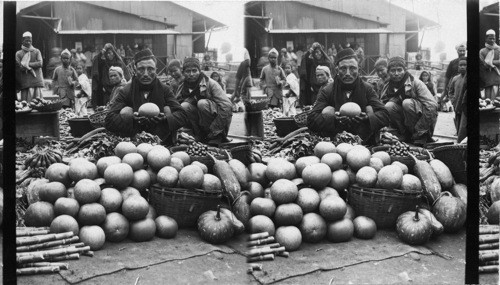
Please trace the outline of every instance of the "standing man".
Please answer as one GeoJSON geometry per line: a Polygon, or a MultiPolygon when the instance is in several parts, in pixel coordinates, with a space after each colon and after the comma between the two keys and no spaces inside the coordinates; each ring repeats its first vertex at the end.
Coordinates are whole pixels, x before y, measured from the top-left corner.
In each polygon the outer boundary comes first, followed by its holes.
{"type": "Polygon", "coordinates": [[[170,89],[159,80],[156,75],[156,59],[150,50],[146,49],[135,54],[134,59],[137,72],[134,76],[131,81],[121,88],[111,103],[109,112],[106,117],[105,122],[106,129],[121,136],[133,136],[141,131],[145,131],[159,136],[162,140],[164,144],[172,143],[172,139],[178,129],[188,124],[187,115],[175,98],[170,89]],[[156,104],[162,113],[154,117],[150,118],[142,117],[135,114],[141,105],[148,102],[156,104]]]}
{"type": "Polygon", "coordinates": [[[464,57],[466,54],[467,48],[466,43],[461,43],[463,44],[459,44],[455,47],[458,55],[458,57],[450,62],[447,68],[445,75],[444,91],[443,92],[441,98],[446,98],[447,95],[449,90],[449,84],[452,78],[458,74],[458,62],[460,57],[464,57]]]}
{"type": "Polygon", "coordinates": [[[183,65],[184,80],[177,89],[177,98],[181,103],[181,105],[187,114],[190,124],[195,136],[201,141],[211,145],[218,145],[229,141],[227,137],[232,118],[232,106],[231,102],[219,84],[205,75],[201,70],[201,65],[198,59],[194,58],[185,58],[183,65]]]}
{"type": "Polygon", "coordinates": [[[277,107],[281,108],[282,104],[282,88],[286,82],[286,78],[285,74],[283,70],[278,64],[278,51],[274,48],[268,53],[269,64],[265,66],[262,70],[260,77],[260,86],[263,90],[269,100],[269,104],[270,108],[277,107]]]}
{"type": "Polygon", "coordinates": [[[42,70],[43,62],[41,51],[32,46],[32,34],[28,31],[22,35],[23,39],[21,48],[22,49],[16,52],[16,89],[21,90],[21,100],[30,101],[34,98],[42,98],[41,90],[44,86],[42,70]]]}
{"type": "Polygon", "coordinates": [[[490,99],[493,101],[498,95],[498,88],[500,84],[500,47],[496,43],[496,36],[495,31],[489,29],[486,34],[486,40],[485,47],[480,50],[480,88],[484,88],[485,93],[485,97],[490,99]]]}
{"type": "Polygon", "coordinates": [[[307,118],[307,125],[310,130],[321,133],[324,136],[328,136],[333,137],[344,130],[360,136],[363,140],[365,144],[374,144],[376,139],[376,135],[379,130],[389,124],[389,115],[387,111],[370,84],[364,81],[359,78],[359,64],[355,53],[350,47],[338,52],[336,65],[338,72],[332,84],[326,85],[319,93],[315,104],[311,112],[307,118]],[[346,116],[336,115],[341,106],[348,102],[352,102],[356,103],[361,107],[362,113],[356,117],[350,118],[346,116]]]}

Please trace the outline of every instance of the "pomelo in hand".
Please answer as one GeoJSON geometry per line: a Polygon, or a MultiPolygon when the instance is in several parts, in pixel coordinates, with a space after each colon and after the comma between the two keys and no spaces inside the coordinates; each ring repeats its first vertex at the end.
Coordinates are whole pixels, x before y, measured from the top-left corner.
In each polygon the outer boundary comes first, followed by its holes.
{"type": "Polygon", "coordinates": [[[161,215],[155,219],[156,229],[156,234],[158,237],[167,239],[174,238],[176,235],[178,230],[178,226],[177,222],[173,218],[163,215],[161,215]]]}
{"type": "MultiPolygon", "coordinates": [[[[199,167],[203,170],[204,174],[207,174],[208,172],[208,167],[204,164],[198,161],[195,161],[191,162],[191,165],[195,165],[199,167]]],[[[187,165],[186,163],[185,165],[187,165]]]]}
{"type": "Polygon", "coordinates": [[[180,172],[184,166],[184,164],[180,157],[172,157],[172,155],[169,159],[169,166],[173,167],[178,171],[180,172]]]}
{"type": "Polygon", "coordinates": [[[403,172],[403,174],[407,174],[409,173],[409,169],[408,169],[407,165],[404,164],[398,161],[393,161],[391,165],[395,165],[399,167],[400,167],[403,172]]]}
{"type": "Polygon", "coordinates": [[[102,227],[105,233],[106,239],[111,242],[120,242],[124,240],[128,236],[129,230],[129,221],[121,213],[114,212],[107,214],[107,215],[102,225],[102,227]]]}
{"type": "Polygon", "coordinates": [[[339,112],[341,116],[355,117],[356,116],[360,115],[362,110],[358,104],[353,102],[346,102],[340,107],[339,112]]]}
{"type": "Polygon", "coordinates": [[[302,237],[305,242],[314,243],[320,242],[326,235],[327,229],[327,225],[325,221],[321,216],[316,213],[308,213],[304,215],[304,216],[299,226],[300,231],[302,235],[302,237]]]}
{"type": "Polygon", "coordinates": [[[286,251],[291,252],[297,250],[300,246],[302,242],[302,235],[300,231],[297,227],[293,226],[282,226],[277,229],[275,235],[276,241],[282,246],[284,246],[286,251]]]}
{"type": "Polygon", "coordinates": [[[158,106],[154,103],[152,103],[148,102],[141,105],[138,110],[139,116],[150,117],[154,117],[159,115],[160,114],[160,110],[158,106]]]}
{"type": "Polygon", "coordinates": [[[252,233],[268,232],[270,236],[276,235],[275,234],[275,226],[273,222],[269,217],[262,215],[257,215],[250,218],[249,223],[249,232],[252,233]]]}
{"type": "Polygon", "coordinates": [[[62,233],[72,231],[76,237],[79,233],[79,225],[77,221],[71,216],[67,215],[60,215],[55,218],[52,222],[50,226],[50,232],[53,233],[62,233]]]}
{"type": "Polygon", "coordinates": [[[89,246],[90,246],[90,249],[94,251],[98,250],[102,248],[105,242],[106,237],[103,229],[100,227],[96,225],[91,225],[89,226],[84,226],[80,229],[80,233],[79,234],[80,241],[89,246]]]}
{"type": "Polygon", "coordinates": [[[303,189],[299,190],[296,202],[301,208],[304,213],[314,212],[318,209],[320,202],[321,201],[320,196],[316,190],[311,188],[301,188],[303,189]]]}
{"type": "Polygon", "coordinates": [[[135,221],[131,221],[130,224],[129,238],[134,241],[138,242],[142,242],[151,240],[155,236],[156,230],[156,225],[154,220],[145,218],[145,219],[135,221]]]}
{"type": "Polygon", "coordinates": [[[348,219],[344,219],[332,222],[327,225],[327,239],[332,242],[338,243],[339,242],[346,242],[350,240],[353,236],[354,232],[354,225],[352,221],[348,219]]]}

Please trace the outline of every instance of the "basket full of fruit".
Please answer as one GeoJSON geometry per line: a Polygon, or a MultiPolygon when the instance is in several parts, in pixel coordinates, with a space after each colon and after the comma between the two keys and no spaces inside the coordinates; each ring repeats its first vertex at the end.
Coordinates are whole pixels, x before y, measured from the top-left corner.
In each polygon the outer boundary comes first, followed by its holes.
{"type": "Polygon", "coordinates": [[[430,158],[428,154],[424,148],[415,147],[411,147],[407,144],[399,141],[394,144],[390,146],[378,146],[372,148],[372,153],[383,151],[388,153],[391,159],[391,163],[397,161],[406,165],[411,172],[416,162],[410,157],[410,153],[415,156],[421,160],[427,160],[430,158]]]}
{"type": "Polygon", "coordinates": [[[32,107],[31,109],[29,105],[26,101],[20,101],[16,100],[15,103],[15,112],[18,113],[28,113],[32,111],[32,107]]]}
{"type": "Polygon", "coordinates": [[[170,149],[172,153],[180,151],[186,152],[190,157],[192,161],[197,161],[202,163],[206,165],[210,173],[211,172],[214,164],[214,161],[210,158],[208,154],[212,154],[216,158],[220,160],[229,160],[227,153],[223,150],[218,148],[208,146],[200,142],[194,141],[187,145],[182,145],[171,147],[170,149]]]}
{"type": "Polygon", "coordinates": [[[52,112],[60,110],[62,107],[63,100],[59,100],[51,101],[43,99],[38,98],[34,98],[29,104],[31,108],[40,112],[52,112]]]}

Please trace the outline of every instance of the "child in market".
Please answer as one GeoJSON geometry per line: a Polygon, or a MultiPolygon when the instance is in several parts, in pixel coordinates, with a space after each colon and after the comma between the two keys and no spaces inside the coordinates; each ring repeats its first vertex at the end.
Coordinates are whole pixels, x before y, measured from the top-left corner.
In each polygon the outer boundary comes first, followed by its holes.
{"type": "Polygon", "coordinates": [[[435,98],[436,95],[435,88],[433,83],[432,80],[431,73],[425,70],[421,72],[419,79],[426,85],[428,89],[435,98]]]}
{"type": "Polygon", "coordinates": [[[76,68],[77,76],[78,74],[78,85],[76,86],[75,103],[75,114],[79,117],[83,117],[88,115],[87,110],[87,103],[90,99],[91,95],[91,87],[90,82],[87,76],[84,71],[84,64],[79,63],[76,68]]]}
{"type": "Polygon", "coordinates": [[[282,86],[284,86],[286,79],[285,74],[282,68],[277,65],[278,55],[278,51],[274,48],[268,53],[269,64],[265,66],[262,70],[260,77],[260,87],[263,89],[269,100],[269,108],[281,108],[283,95],[282,94],[282,86]]]}
{"type": "Polygon", "coordinates": [[[61,59],[62,65],[57,67],[54,71],[53,78],[52,77],[53,92],[58,95],[62,101],[63,107],[74,107],[75,91],[75,87],[78,83],[78,77],[76,72],[74,68],[70,66],[71,60],[71,54],[69,50],[65,49],[61,54],[61,59]]]}
{"type": "Polygon", "coordinates": [[[218,83],[219,83],[219,84],[224,91],[226,91],[226,87],[222,80],[222,78],[220,74],[217,72],[215,71],[211,73],[210,78],[214,80],[218,83]]]}
{"type": "Polygon", "coordinates": [[[453,77],[449,85],[448,97],[453,107],[455,113],[455,117],[454,119],[457,132],[458,134],[461,122],[462,111],[464,111],[462,107],[463,103],[462,93],[464,88],[465,80],[467,65],[467,57],[460,57],[458,64],[458,70],[459,74],[453,77]]]}
{"type": "Polygon", "coordinates": [[[291,63],[286,63],[284,66],[284,71],[286,75],[286,83],[284,87],[283,94],[283,114],[288,117],[289,116],[293,116],[297,114],[295,106],[299,96],[300,92],[300,88],[298,79],[292,71],[293,68],[291,63]]]}

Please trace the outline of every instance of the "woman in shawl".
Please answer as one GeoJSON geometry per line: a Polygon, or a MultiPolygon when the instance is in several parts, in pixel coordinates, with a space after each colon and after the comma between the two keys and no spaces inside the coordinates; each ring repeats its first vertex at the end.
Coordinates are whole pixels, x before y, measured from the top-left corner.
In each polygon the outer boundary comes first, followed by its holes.
{"type": "Polygon", "coordinates": [[[113,89],[114,85],[111,84],[109,80],[109,71],[110,67],[115,66],[120,67],[123,71],[125,80],[129,81],[131,77],[130,73],[121,57],[111,43],[107,43],[99,54],[95,56],[92,66],[92,106],[96,107],[105,105],[109,102],[111,93],[113,89]]]}
{"type": "Polygon", "coordinates": [[[495,43],[496,37],[496,33],[492,30],[488,30],[486,34],[486,40],[485,47],[480,50],[480,88],[485,88],[485,97],[490,99],[493,101],[498,94],[498,87],[500,84],[500,47],[495,43]]]}
{"type": "Polygon", "coordinates": [[[419,77],[419,78],[427,87],[433,96],[435,97],[436,95],[435,87],[432,81],[432,76],[430,72],[423,70],[425,71],[422,71],[419,77]]]}
{"type": "Polygon", "coordinates": [[[316,69],[318,65],[326,66],[331,70],[333,70],[333,65],[328,56],[322,48],[320,44],[316,42],[311,47],[304,55],[305,64],[301,64],[301,72],[299,72],[301,79],[304,83],[301,87],[302,96],[300,96],[302,106],[308,105],[312,105],[316,100],[317,95],[321,86],[317,81],[316,76],[316,69]]]}
{"type": "Polygon", "coordinates": [[[44,87],[42,70],[43,62],[41,51],[32,46],[32,34],[26,31],[23,35],[22,49],[16,52],[16,72],[15,76],[16,80],[16,89],[21,91],[21,100],[30,101],[34,98],[42,98],[41,88],[44,87]],[[33,89],[33,93],[31,93],[31,89],[33,89]]]}
{"type": "Polygon", "coordinates": [[[111,105],[116,97],[119,91],[127,82],[124,77],[124,73],[121,67],[113,66],[109,68],[109,81],[113,88],[110,95],[110,100],[109,104],[111,105]]]}
{"type": "Polygon", "coordinates": [[[211,73],[210,78],[217,82],[221,87],[224,90],[222,91],[226,91],[226,87],[224,83],[222,82],[222,78],[220,74],[217,72],[215,71],[211,73]]]}

